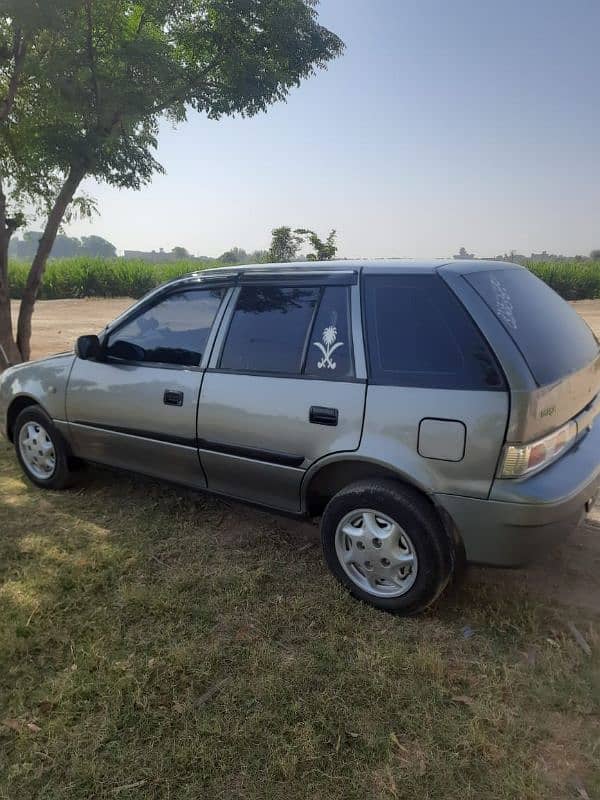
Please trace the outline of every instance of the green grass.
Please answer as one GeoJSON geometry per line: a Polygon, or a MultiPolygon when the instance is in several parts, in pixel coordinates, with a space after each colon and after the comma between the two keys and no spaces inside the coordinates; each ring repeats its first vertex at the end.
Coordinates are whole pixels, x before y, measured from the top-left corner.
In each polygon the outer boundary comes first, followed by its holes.
{"type": "MultiPolygon", "coordinates": [[[[122,259],[97,259],[81,257],[71,259],[51,260],[48,264],[39,295],[40,299],[53,299],[91,297],[140,297],[157,285],[191,271],[223,265],[218,261],[202,262],[176,262],[157,264],[141,261],[126,261],[122,259]]],[[[590,299],[600,299],[600,262],[541,262],[528,264],[529,269],[546,282],[567,300],[590,299]]],[[[20,262],[10,262],[9,281],[12,298],[21,298],[30,265],[20,262]]]]}
{"type": "Polygon", "coordinates": [[[230,503],[107,472],[86,470],[78,488],[64,493],[40,493],[21,478],[11,448],[3,441],[0,447],[0,719],[0,777],[0,797],[53,800],[103,798],[287,800],[325,798],[344,800],[423,798],[430,800],[519,800],[578,797],[573,781],[579,780],[593,799],[600,791],[600,648],[594,620],[571,615],[593,646],[593,658],[586,657],[566,632],[564,616],[522,596],[470,580],[422,618],[404,620],[375,611],[350,599],[325,571],[314,528],[230,503]],[[466,624],[477,632],[468,640],[460,633],[466,624]]]}

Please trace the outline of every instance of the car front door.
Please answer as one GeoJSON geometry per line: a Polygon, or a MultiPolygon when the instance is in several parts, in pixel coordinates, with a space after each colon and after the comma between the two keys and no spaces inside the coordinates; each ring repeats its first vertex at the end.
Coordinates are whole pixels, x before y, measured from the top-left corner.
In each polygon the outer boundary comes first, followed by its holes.
{"type": "Polygon", "coordinates": [[[243,276],[231,302],[202,385],[198,414],[198,437],[201,461],[211,490],[290,511],[300,510],[300,483],[307,468],[318,459],[333,452],[355,450],[359,447],[365,397],[365,380],[356,378],[351,317],[351,295],[358,311],[358,289],[354,272],[288,277],[243,276]]]}
{"type": "Polygon", "coordinates": [[[100,360],[75,360],[70,377],[67,395],[67,416],[73,452],[82,458],[155,476],[196,487],[206,486],[196,447],[196,411],[203,371],[202,364],[212,341],[211,332],[226,292],[225,288],[185,288],[161,296],[149,305],[143,304],[107,333],[100,360]]]}

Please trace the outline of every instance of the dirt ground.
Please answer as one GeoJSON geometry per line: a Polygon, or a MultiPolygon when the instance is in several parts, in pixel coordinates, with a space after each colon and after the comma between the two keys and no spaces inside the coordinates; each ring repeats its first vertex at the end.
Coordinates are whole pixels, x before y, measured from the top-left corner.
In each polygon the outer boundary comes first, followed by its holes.
{"type": "MultiPolygon", "coordinates": [[[[32,351],[32,358],[38,358],[50,354],[71,350],[75,340],[79,335],[97,333],[109,322],[117,316],[134,302],[131,298],[102,299],[89,298],[85,299],[74,299],[43,301],[37,301],[33,318],[32,351]]],[[[13,318],[16,324],[19,303],[13,302],[12,306],[13,318]]]]}
{"type": "MultiPolygon", "coordinates": [[[[469,579],[494,583],[503,591],[509,592],[512,585],[518,585],[533,594],[545,596],[551,602],[579,607],[600,614],[600,508],[597,508],[571,539],[560,548],[540,557],[540,561],[528,569],[514,570],[471,568],[469,579]]],[[[81,334],[98,332],[108,322],[134,302],[127,298],[97,299],[38,301],[33,321],[32,358],[71,349],[74,341],[81,334]]],[[[600,337],[600,300],[572,303],[600,337]]],[[[297,533],[309,543],[316,540],[318,530],[311,524],[286,521],[286,526],[293,526],[297,533]]],[[[240,518],[259,513],[247,508],[239,508],[240,518]]],[[[16,315],[16,303],[12,311],[16,315]]]]}

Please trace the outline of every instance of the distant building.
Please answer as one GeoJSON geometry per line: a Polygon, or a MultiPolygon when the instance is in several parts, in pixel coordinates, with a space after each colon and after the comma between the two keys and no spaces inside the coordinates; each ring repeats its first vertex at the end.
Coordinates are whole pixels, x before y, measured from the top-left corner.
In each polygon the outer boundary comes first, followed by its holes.
{"type": "Polygon", "coordinates": [[[463,247],[461,247],[458,254],[456,254],[452,257],[456,260],[471,260],[475,259],[475,255],[467,252],[467,250],[463,247]]]}

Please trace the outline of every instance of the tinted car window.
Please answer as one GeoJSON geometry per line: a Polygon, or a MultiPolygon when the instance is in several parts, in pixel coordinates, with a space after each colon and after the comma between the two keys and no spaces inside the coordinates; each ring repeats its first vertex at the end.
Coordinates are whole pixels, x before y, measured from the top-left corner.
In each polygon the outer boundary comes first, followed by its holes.
{"type": "Polygon", "coordinates": [[[123,325],[110,335],[106,352],[108,356],[125,360],[193,366],[199,366],[214,319],[224,294],[224,290],[195,290],[172,294],[123,325]]]}
{"type": "Polygon", "coordinates": [[[352,341],[350,328],[349,299],[348,286],[332,286],[324,289],[310,338],[304,373],[324,378],[347,377],[353,375],[352,341]]]}
{"type": "Polygon", "coordinates": [[[240,292],[222,353],[220,368],[239,371],[300,374],[307,338],[320,292],[319,288],[253,287],[244,287],[240,292]]]}
{"type": "Polygon", "coordinates": [[[556,293],[526,269],[501,269],[465,275],[466,279],[476,290],[495,314],[521,351],[538,385],[550,384],[581,368],[594,359],[598,353],[598,345],[592,332],[580,316],[556,293]]]}
{"type": "Polygon", "coordinates": [[[364,281],[364,299],[371,382],[379,384],[457,389],[504,390],[504,381],[494,357],[479,331],[455,296],[437,275],[393,275],[389,276],[367,276],[364,281]]]}

